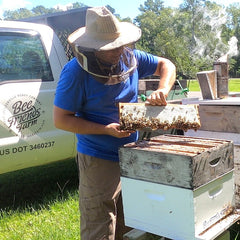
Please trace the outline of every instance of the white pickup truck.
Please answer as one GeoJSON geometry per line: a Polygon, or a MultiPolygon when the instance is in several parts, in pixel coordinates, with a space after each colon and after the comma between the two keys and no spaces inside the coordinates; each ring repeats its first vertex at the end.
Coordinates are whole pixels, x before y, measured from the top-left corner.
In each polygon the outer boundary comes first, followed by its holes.
{"type": "Polygon", "coordinates": [[[56,161],[72,158],[76,156],[75,138],[74,134],[56,129],[53,124],[52,115],[53,103],[55,91],[61,70],[67,61],[66,55],[62,45],[52,29],[47,26],[32,23],[20,22],[0,21],[0,174],[21,169],[40,165],[56,161]]]}

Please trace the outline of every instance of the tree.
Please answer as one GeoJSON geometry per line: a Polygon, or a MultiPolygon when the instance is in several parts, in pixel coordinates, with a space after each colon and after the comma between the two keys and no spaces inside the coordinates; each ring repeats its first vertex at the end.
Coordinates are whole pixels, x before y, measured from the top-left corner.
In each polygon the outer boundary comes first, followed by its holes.
{"type": "Polygon", "coordinates": [[[192,47],[195,43],[195,37],[194,39],[195,34],[195,30],[197,22],[202,18],[202,12],[199,13],[199,9],[201,9],[205,0],[184,0],[184,2],[181,6],[180,4],[180,10],[188,12],[190,16],[189,21],[189,26],[191,26],[191,46],[189,47],[192,47]]]}
{"type": "MultiPolygon", "coordinates": [[[[230,39],[233,35],[236,39],[240,39],[240,4],[238,3],[234,3],[236,4],[231,4],[227,9],[228,17],[229,17],[228,21],[228,25],[225,26],[223,34],[226,39],[230,39]]],[[[230,43],[229,57],[233,56],[230,59],[230,65],[229,74],[233,76],[238,77],[240,76],[240,58],[239,54],[238,49],[240,49],[240,42],[238,41],[234,51],[234,46],[230,43]]]]}
{"type": "Polygon", "coordinates": [[[53,8],[51,8],[49,9],[44,7],[44,6],[41,5],[33,8],[32,8],[31,12],[32,11],[35,17],[36,16],[52,13],[55,12],[59,11],[53,8]]]}
{"type": "Polygon", "coordinates": [[[226,25],[226,15],[223,7],[213,2],[202,0],[185,0],[179,9],[165,8],[164,7],[161,1],[147,0],[140,8],[141,14],[136,18],[136,22],[142,30],[142,37],[137,46],[141,49],[145,50],[157,55],[166,57],[170,59],[176,64],[178,76],[187,77],[195,77],[197,72],[200,71],[211,69],[214,61],[221,56],[228,52],[228,41],[230,40],[230,36],[223,37],[222,33],[224,28],[229,29],[226,25]]]}
{"type": "Polygon", "coordinates": [[[142,37],[137,45],[138,48],[152,53],[156,55],[165,57],[171,59],[175,63],[177,67],[177,71],[179,76],[190,76],[195,73],[196,69],[192,70],[191,65],[191,61],[189,53],[188,48],[189,41],[187,36],[189,35],[188,30],[185,23],[188,19],[186,14],[177,10],[169,8],[165,8],[161,3],[159,7],[154,7],[156,2],[161,2],[159,1],[146,1],[144,9],[142,5],[141,8],[142,13],[136,18],[136,22],[142,30],[142,37]]]}
{"type": "MultiPolygon", "coordinates": [[[[40,5],[35,7],[31,9],[33,10],[29,10],[25,8],[21,8],[16,10],[10,11],[11,10],[5,11],[4,11],[3,15],[3,19],[6,20],[16,20],[31,17],[36,16],[53,13],[62,11],[61,9],[49,8],[45,8],[44,6],[40,5]]],[[[69,9],[73,9],[82,7],[86,7],[86,5],[82,3],[76,2],[71,4],[73,5],[70,7],[67,8],[69,9]]]]}
{"type": "Polygon", "coordinates": [[[141,49],[143,49],[149,52],[154,53],[155,51],[155,38],[157,34],[158,30],[157,26],[158,24],[157,20],[156,22],[157,17],[155,13],[150,11],[148,12],[146,12],[141,15],[137,16],[135,22],[138,23],[138,24],[142,31],[142,39],[141,37],[139,44],[140,42],[141,49]]]}
{"type": "Polygon", "coordinates": [[[212,63],[218,58],[227,53],[228,49],[227,40],[222,38],[222,32],[227,20],[224,8],[221,6],[213,2],[202,0],[185,0],[183,5],[180,6],[180,11],[187,15],[186,25],[188,29],[187,31],[189,35],[188,41],[189,53],[193,66],[194,64],[199,71],[208,70],[206,69],[212,68],[212,63]]]}
{"type": "Polygon", "coordinates": [[[147,12],[152,12],[158,15],[159,13],[160,15],[160,13],[163,8],[163,1],[159,0],[148,0],[144,2],[144,6],[141,4],[139,8],[140,11],[144,13],[147,12]]]}
{"type": "Polygon", "coordinates": [[[84,7],[86,7],[86,5],[82,3],[78,2],[74,2],[76,3],[72,3],[72,8],[74,9],[84,7]]]}
{"type": "Polygon", "coordinates": [[[14,11],[10,11],[10,10],[4,12],[3,14],[4,20],[15,20],[23,18],[31,17],[34,16],[34,13],[31,11],[25,8],[21,8],[19,9],[14,11]]]}

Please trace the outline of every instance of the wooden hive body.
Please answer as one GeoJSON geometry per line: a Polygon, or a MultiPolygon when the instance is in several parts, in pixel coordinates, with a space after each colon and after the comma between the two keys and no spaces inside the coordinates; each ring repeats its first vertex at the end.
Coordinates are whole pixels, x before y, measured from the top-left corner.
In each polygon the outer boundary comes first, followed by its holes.
{"type": "Polygon", "coordinates": [[[180,136],[176,135],[163,135],[152,138],[150,141],[142,141],[125,145],[119,149],[121,176],[147,181],[175,186],[190,189],[195,189],[230,171],[234,168],[233,153],[233,145],[232,141],[207,139],[203,138],[180,136]]]}

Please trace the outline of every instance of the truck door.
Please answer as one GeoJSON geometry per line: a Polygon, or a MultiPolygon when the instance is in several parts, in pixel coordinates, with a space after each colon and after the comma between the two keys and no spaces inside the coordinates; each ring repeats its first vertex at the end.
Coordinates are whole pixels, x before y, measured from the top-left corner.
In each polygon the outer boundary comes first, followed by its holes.
{"type": "MultiPolygon", "coordinates": [[[[75,140],[74,135],[54,128],[52,117],[53,102],[57,79],[54,79],[52,71],[50,66],[48,54],[42,42],[40,35],[34,31],[1,31],[0,32],[0,173],[2,173],[55,161],[72,157],[75,153],[75,140]]],[[[53,48],[51,54],[56,54],[53,48]]]]}

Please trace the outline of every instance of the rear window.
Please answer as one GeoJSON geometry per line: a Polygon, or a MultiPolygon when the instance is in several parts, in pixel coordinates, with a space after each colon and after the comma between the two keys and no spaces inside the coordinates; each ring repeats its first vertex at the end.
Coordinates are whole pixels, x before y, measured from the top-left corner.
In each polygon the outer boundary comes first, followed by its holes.
{"type": "Polygon", "coordinates": [[[30,80],[53,81],[53,77],[50,66],[49,61],[47,57],[39,35],[37,34],[12,33],[0,32],[0,81],[21,80],[30,80]]]}

